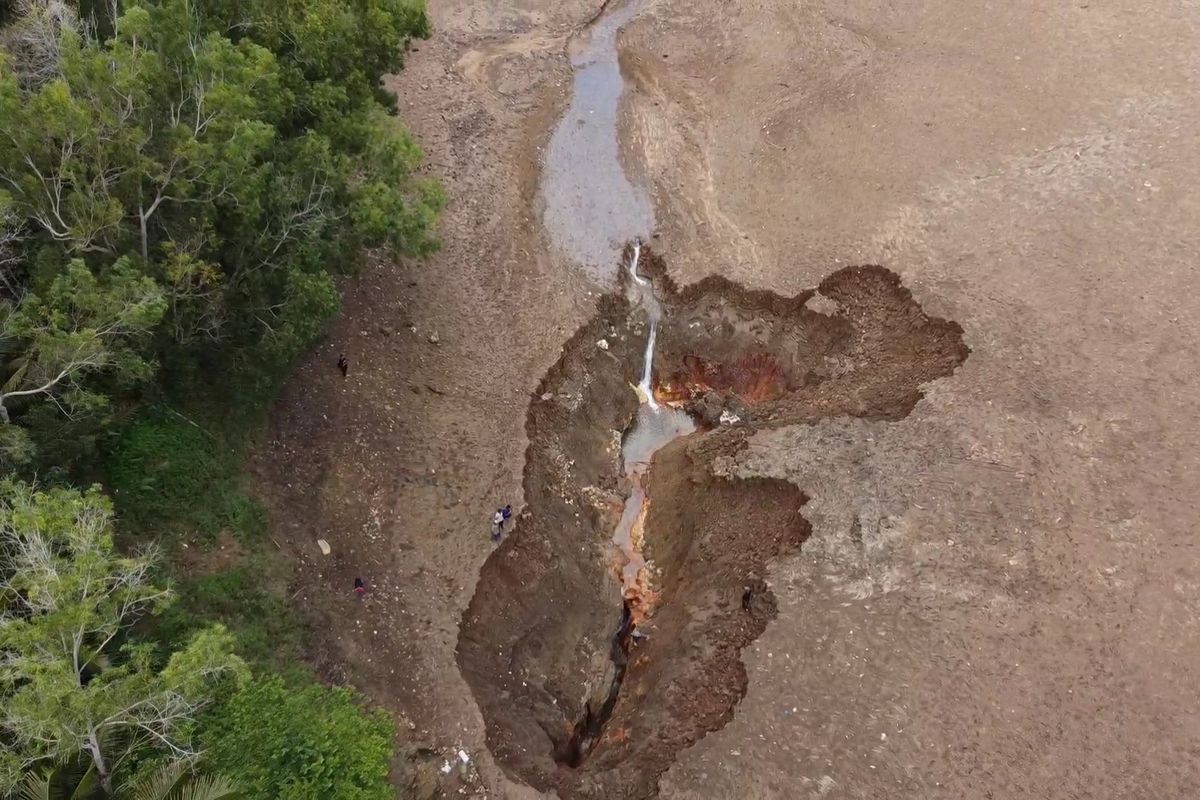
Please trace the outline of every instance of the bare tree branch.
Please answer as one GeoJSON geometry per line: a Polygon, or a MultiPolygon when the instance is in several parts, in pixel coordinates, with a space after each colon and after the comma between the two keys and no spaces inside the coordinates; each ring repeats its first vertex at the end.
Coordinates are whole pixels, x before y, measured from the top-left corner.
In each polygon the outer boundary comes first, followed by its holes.
{"type": "Polygon", "coordinates": [[[61,0],[18,0],[15,9],[15,21],[0,33],[0,43],[14,56],[11,66],[25,90],[31,90],[56,78],[61,74],[62,44],[64,35],[81,32],[81,27],[76,12],[70,4],[61,0]]]}
{"type": "Polygon", "coordinates": [[[229,672],[244,674],[244,665],[228,653],[233,639],[219,627],[201,633],[159,672],[137,648],[107,655],[106,648],[148,611],[165,603],[170,591],[152,583],[152,567],[158,554],[153,548],[125,557],[112,549],[112,508],[96,490],[84,494],[59,488],[41,492],[19,483],[0,481],[0,596],[25,598],[25,602],[0,604],[0,689],[6,701],[0,705],[0,738],[21,759],[63,758],[65,753],[82,753],[91,761],[104,788],[111,793],[113,772],[131,752],[147,743],[177,759],[198,755],[186,736],[192,721],[207,701],[209,681],[229,672]]]}

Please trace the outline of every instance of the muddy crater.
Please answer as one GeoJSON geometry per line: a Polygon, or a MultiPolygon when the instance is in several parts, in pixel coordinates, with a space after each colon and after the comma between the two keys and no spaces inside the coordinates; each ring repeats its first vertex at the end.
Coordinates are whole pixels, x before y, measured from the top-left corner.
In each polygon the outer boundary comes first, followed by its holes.
{"type": "Polygon", "coordinates": [[[679,289],[655,254],[642,250],[641,271],[655,284],[657,345],[649,384],[658,403],[687,410],[698,426],[654,452],[649,469],[633,475],[622,458],[622,444],[645,402],[637,392],[651,321],[622,269],[619,289],[601,299],[596,315],[570,338],[531,400],[526,422],[529,443],[523,479],[526,504],[513,531],[486,561],[460,629],[457,660],[483,714],[489,748],[508,776],[566,799],[655,798],[659,778],[683,749],[729,722],[748,685],[740,651],[759,636],[776,613],[775,599],[765,581],[771,562],[799,549],[811,530],[801,511],[807,499],[801,488],[778,479],[732,477],[725,468],[755,430],[842,415],[896,421],[911,412],[927,382],[950,374],[969,355],[958,324],[926,315],[893,273],[877,265],[839,269],[809,291],[791,298],[745,288],[717,276],[679,289]],[[645,563],[631,583],[627,557],[612,541],[634,490],[645,493],[631,539],[645,563]]]}

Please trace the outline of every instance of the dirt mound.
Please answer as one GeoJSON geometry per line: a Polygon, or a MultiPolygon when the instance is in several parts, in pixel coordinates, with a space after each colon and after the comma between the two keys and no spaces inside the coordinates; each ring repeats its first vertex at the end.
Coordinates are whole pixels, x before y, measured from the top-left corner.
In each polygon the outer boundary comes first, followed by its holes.
{"type": "Polygon", "coordinates": [[[810,528],[799,512],[806,499],[800,488],[772,479],[738,480],[720,475],[717,465],[760,427],[809,422],[835,414],[898,420],[920,399],[922,383],[951,373],[968,355],[957,324],[926,316],[893,274],[879,267],[847,268],[831,274],[816,290],[790,298],[748,289],[715,277],[679,291],[654,255],[643,252],[644,273],[654,277],[663,311],[654,381],[656,397],[685,407],[709,428],[675,441],[655,456],[648,480],[643,549],[654,581],[654,604],[634,639],[613,563],[611,537],[630,487],[622,471],[620,444],[637,410],[636,382],[647,320],[620,292],[604,298],[595,317],[569,340],[530,404],[524,489],[528,504],[513,532],[488,559],[460,630],[457,660],[486,720],[489,748],[507,772],[541,790],[557,790],[563,798],[645,798],[657,795],[657,782],[679,751],[728,722],[747,685],[739,651],[761,634],[776,608],[764,580],[771,561],[801,545],[810,528]],[[579,743],[582,728],[592,729],[585,747],[579,743]]]}

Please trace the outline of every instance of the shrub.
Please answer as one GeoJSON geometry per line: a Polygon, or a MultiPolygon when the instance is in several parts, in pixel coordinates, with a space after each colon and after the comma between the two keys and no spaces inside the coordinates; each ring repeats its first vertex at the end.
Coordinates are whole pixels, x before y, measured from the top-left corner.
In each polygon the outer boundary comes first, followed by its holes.
{"type": "Polygon", "coordinates": [[[302,622],[265,580],[262,557],[251,557],[248,562],[228,570],[196,578],[186,578],[175,585],[177,600],[159,619],[152,635],[169,648],[175,647],[211,621],[221,622],[235,635],[237,654],[250,664],[256,674],[277,671],[291,684],[310,680],[310,672],[300,659],[306,636],[302,622]]]}
{"type": "Polygon", "coordinates": [[[279,678],[255,679],[209,712],[200,734],[211,770],[227,776],[243,789],[248,800],[392,800],[395,792],[388,782],[389,766],[393,751],[393,725],[388,715],[380,710],[364,713],[349,690],[312,684],[300,689],[290,688],[279,678]]]}

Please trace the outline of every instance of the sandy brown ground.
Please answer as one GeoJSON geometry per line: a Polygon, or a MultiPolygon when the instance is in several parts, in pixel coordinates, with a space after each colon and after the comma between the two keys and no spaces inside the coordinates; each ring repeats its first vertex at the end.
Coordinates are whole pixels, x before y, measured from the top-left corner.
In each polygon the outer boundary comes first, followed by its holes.
{"type": "MultiPolygon", "coordinates": [[[[961,323],[973,355],[899,423],[836,420],[759,434],[734,468],[742,474],[788,478],[808,494],[812,539],[770,573],[780,615],[745,653],[750,688],[729,725],[684,752],[661,782],[665,798],[926,797],[1183,798],[1200,796],[1199,566],[1193,539],[1197,461],[1197,254],[1200,244],[1200,9],[1193,3],[1084,2],[655,0],[623,36],[623,62],[638,87],[628,101],[625,145],[652,185],[661,235],[656,245],[681,283],[713,273],[790,294],[848,263],[878,262],[901,274],[926,311],[961,323]]],[[[538,154],[570,85],[563,38],[595,12],[598,3],[529,1],[504,8],[462,0],[434,4],[435,31],[396,82],[402,111],[450,193],[441,254],[427,263],[378,266],[347,286],[345,317],[289,385],[256,463],[282,545],[298,562],[297,602],[315,624],[315,659],[332,679],[349,681],[403,718],[398,781],[430,796],[535,797],[503,777],[485,750],[478,707],[454,666],[457,626],[489,548],[486,519],[494,506],[519,498],[527,395],[593,306],[585,285],[539,245],[535,206],[538,154]],[[459,746],[471,755],[471,768],[442,779],[436,768],[459,746]],[[361,606],[349,590],[356,573],[373,587],[361,606]],[[343,350],[353,363],[344,383],[332,363],[343,350]],[[335,554],[322,558],[314,539],[324,536],[335,554]]]]}
{"type": "Polygon", "coordinates": [[[493,509],[508,502],[521,508],[520,475],[525,444],[523,425],[530,392],[594,304],[569,270],[543,253],[533,211],[539,154],[569,87],[569,68],[562,54],[567,36],[596,12],[590,3],[575,2],[494,8],[459,1],[432,8],[436,35],[418,45],[401,77],[393,82],[402,115],[427,154],[427,171],[441,179],[449,198],[440,232],[444,248],[428,262],[378,264],[344,286],[344,313],[323,344],[301,365],[277,406],[268,440],[253,459],[277,538],[297,564],[295,602],[313,624],[313,659],[330,680],[350,682],[401,719],[396,780],[422,797],[461,789],[503,791],[504,782],[487,755],[478,710],[454,663],[460,615],[471,598],[479,568],[490,551],[489,525],[493,509]],[[350,589],[357,574],[369,584],[368,599],[360,605],[350,589]],[[339,376],[334,362],[342,351],[352,362],[346,381],[339,376]],[[316,539],[328,540],[333,555],[322,557],[316,539]],[[457,766],[448,778],[438,771],[449,758],[457,766]],[[460,747],[472,758],[469,767],[458,768],[460,747]]]}

